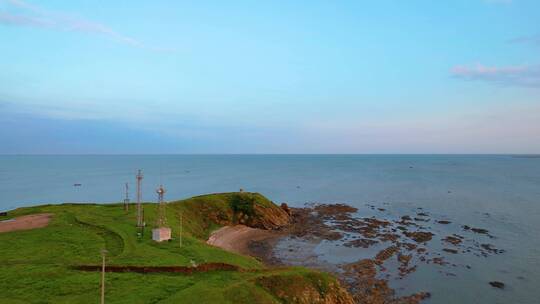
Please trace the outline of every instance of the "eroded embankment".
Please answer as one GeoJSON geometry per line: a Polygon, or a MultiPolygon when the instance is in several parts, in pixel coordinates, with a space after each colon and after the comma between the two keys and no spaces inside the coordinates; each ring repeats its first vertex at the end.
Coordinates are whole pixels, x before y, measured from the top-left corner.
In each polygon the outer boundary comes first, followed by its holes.
{"type": "MultiPolygon", "coordinates": [[[[122,266],[108,265],[105,269],[106,272],[122,272],[149,273],[176,273],[189,274],[216,271],[244,271],[243,269],[237,266],[224,263],[207,263],[194,266],[122,266]]],[[[71,268],[82,271],[102,271],[102,265],[79,265],[71,268]]]]}

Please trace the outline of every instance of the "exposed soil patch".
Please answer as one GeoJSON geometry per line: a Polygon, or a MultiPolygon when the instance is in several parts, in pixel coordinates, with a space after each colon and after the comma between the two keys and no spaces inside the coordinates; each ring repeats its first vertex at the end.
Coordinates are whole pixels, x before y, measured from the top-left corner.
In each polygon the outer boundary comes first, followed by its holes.
{"type": "Polygon", "coordinates": [[[46,227],[52,218],[52,214],[48,213],[44,213],[40,214],[35,214],[18,217],[13,219],[9,220],[0,221],[0,233],[14,231],[23,230],[27,230],[46,227]]]}

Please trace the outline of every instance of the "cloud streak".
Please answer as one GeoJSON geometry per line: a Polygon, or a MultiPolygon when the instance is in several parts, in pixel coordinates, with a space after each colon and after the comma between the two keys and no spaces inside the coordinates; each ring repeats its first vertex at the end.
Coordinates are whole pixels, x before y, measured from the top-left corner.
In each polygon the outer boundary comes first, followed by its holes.
{"type": "Polygon", "coordinates": [[[540,66],[529,66],[525,65],[519,66],[505,66],[501,67],[491,66],[487,66],[480,64],[475,65],[462,65],[456,66],[451,69],[451,73],[455,78],[471,81],[482,81],[499,85],[508,86],[514,86],[534,88],[540,88],[540,66]]]}
{"type": "Polygon", "coordinates": [[[524,44],[530,44],[538,46],[540,46],[540,34],[536,34],[538,35],[524,36],[518,37],[510,40],[509,42],[511,43],[524,44]]]}
{"type": "Polygon", "coordinates": [[[122,43],[134,47],[156,51],[167,51],[168,49],[149,46],[136,39],[126,35],[121,34],[115,31],[106,25],[63,13],[48,11],[20,0],[0,0],[0,3],[6,3],[9,10],[0,10],[0,24],[12,26],[22,26],[48,29],[52,30],[69,31],[85,33],[103,36],[117,42],[122,43]]]}

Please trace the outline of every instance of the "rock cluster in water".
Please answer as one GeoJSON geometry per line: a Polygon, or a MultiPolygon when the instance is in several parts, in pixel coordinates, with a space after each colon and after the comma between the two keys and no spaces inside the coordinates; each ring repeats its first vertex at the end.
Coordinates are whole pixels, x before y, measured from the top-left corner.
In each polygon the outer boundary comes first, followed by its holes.
{"type": "MultiPolygon", "coordinates": [[[[434,225],[448,225],[453,223],[446,219],[431,219],[430,215],[420,209],[415,215],[406,215],[393,219],[370,217],[355,217],[357,208],[342,204],[329,205],[321,204],[302,208],[287,208],[287,213],[291,214],[293,225],[288,229],[291,237],[314,241],[318,240],[341,241],[343,246],[350,247],[368,248],[375,245],[389,245],[377,253],[373,258],[360,260],[356,262],[342,265],[335,272],[347,285],[358,303],[417,303],[431,296],[429,292],[419,292],[409,296],[397,297],[394,290],[388,286],[388,280],[391,276],[385,262],[393,258],[397,260],[397,269],[391,272],[397,274],[397,279],[401,279],[413,272],[422,264],[432,264],[447,267],[463,267],[470,270],[470,265],[457,265],[446,261],[445,255],[470,254],[486,257],[490,255],[505,252],[488,243],[481,243],[475,240],[456,233],[439,236],[426,223],[430,222],[434,225]],[[442,247],[441,252],[434,252],[427,243],[439,241],[442,247]]],[[[459,230],[466,233],[479,234],[494,238],[486,229],[462,225],[459,230]]],[[[489,282],[493,287],[503,288],[504,284],[497,282],[489,282]]],[[[367,205],[373,210],[384,212],[384,208],[367,205]]],[[[442,268],[440,272],[449,276],[456,275],[442,268]]]]}

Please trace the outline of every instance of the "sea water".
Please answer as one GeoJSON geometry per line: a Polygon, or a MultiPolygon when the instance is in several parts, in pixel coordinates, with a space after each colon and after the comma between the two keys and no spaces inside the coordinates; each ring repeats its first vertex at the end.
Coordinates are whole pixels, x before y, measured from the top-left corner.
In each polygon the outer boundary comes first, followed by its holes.
{"type": "MultiPolygon", "coordinates": [[[[467,225],[488,229],[496,238],[489,242],[507,252],[485,258],[472,255],[454,255],[451,262],[470,265],[471,269],[452,270],[455,276],[448,276],[430,267],[419,266],[418,270],[399,282],[389,282],[401,294],[430,290],[433,296],[429,303],[539,303],[540,261],[540,158],[532,156],[494,155],[138,155],[120,156],[68,155],[48,156],[0,156],[0,211],[38,204],[70,202],[121,202],[124,197],[124,184],[128,182],[132,201],[135,193],[135,174],[140,168],[144,175],[142,193],[144,201],[157,201],[155,190],[162,183],[167,190],[166,200],[175,200],[208,193],[244,190],[261,193],[277,203],[286,202],[292,206],[300,207],[307,203],[345,203],[359,208],[369,216],[366,204],[385,207],[389,217],[423,208],[434,218],[447,218],[452,220],[454,225],[467,225]],[[502,281],[507,285],[503,291],[489,286],[488,281],[502,281]]],[[[366,256],[366,248],[325,247],[323,242],[316,250],[321,261],[333,263],[351,262],[366,256]]]]}

